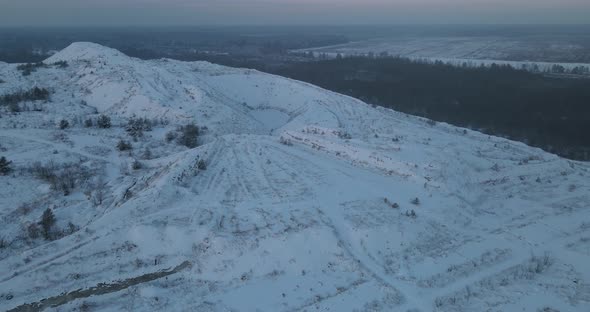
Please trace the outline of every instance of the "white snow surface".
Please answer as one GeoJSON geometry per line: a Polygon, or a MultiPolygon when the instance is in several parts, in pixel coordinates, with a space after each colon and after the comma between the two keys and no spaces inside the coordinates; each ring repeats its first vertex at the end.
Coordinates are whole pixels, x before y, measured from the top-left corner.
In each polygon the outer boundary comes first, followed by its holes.
{"type": "Polygon", "coordinates": [[[554,65],[561,65],[566,71],[570,71],[577,67],[590,69],[590,64],[576,62],[575,55],[584,55],[583,46],[577,45],[545,42],[541,45],[499,37],[486,38],[472,37],[427,37],[423,38],[379,38],[334,45],[295,50],[292,51],[297,53],[306,52],[312,52],[317,58],[321,55],[335,59],[338,55],[345,56],[378,56],[383,53],[392,56],[398,56],[421,62],[432,63],[439,61],[455,66],[464,66],[473,67],[497,65],[508,65],[514,68],[535,71],[550,71],[554,65]]]}
{"type": "Polygon", "coordinates": [[[235,69],[202,62],[187,63],[167,59],[146,61],[130,58],[117,51],[91,43],[75,43],[45,61],[48,66],[23,77],[14,64],[0,63],[0,95],[37,86],[50,89],[51,101],[21,103],[32,109],[13,114],[0,106],[0,155],[12,160],[13,173],[0,177],[0,240],[0,310],[22,309],[22,305],[67,293],[170,269],[188,260],[191,267],[163,278],[137,283],[119,291],[76,299],[46,311],[551,311],[590,311],[590,165],[567,160],[524,144],[380,108],[308,84],[247,69],[235,69]],[[79,179],[74,190],[66,196],[26,170],[34,162],[78,165],[93,174],[79,179]],[[190,149],[165,140],[166,133],[193,121],[203,129],[199,147],[190,149]],[[31,238],[26,230],[50,207],[56,215],[55,240],[31,238]],[[125,131],[126,119],[135,116],[160,121],[135,142],[125,131]],[[101,114],[112,117],[111,129],[85,128],[81,121],[101,114]],[[133,144],[132,152],[119,152],[115,146],[122,137],[133,144]],[[106,191],[102,204],[95,201],[100,183],[106,191]],[[70,128],[61,130],[56,126],[61,119],[69,120],[70,128]],[[129,169],[134,159],[142,161],[142,169],[129,169]],[[66,69],[51,65],[58,61],[68,61],[66,69]],[[141,157],[145,148],[150,148],[152,157],[141,157]],[[69,221],[80,229],[67,231],[69,221]],[[208,168],[198,168],[202,159],[208,168]]]}

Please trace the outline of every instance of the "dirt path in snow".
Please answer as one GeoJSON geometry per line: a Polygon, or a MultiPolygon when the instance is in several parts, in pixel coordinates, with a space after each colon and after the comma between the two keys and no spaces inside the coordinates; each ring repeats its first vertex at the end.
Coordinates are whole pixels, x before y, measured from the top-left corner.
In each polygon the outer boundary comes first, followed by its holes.
{"type": "Polygon", "coordinates": [[[150,273],[116,282],[110,283],[100,283],[93,287],[86,289],[81,289],[55,296],[43,299],[37,302],[20,305],[8,311],[9,312],[20,312],[41,311],[50,307],[56,307],[73,301],[79,299],[97,295],[102,295],[123,290],[136,285],[148,282],[177,273],[192,266],[192,265],[188,260],[169,270],[166,270],[150,273]]]}

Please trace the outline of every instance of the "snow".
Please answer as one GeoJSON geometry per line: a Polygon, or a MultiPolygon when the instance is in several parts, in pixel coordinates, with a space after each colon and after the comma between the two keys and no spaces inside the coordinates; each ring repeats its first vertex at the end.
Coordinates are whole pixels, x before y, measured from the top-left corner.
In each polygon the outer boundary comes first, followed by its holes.
{"type": "Polygon", "coordinates": [[[274,109],[256,109],[251,112],[251,114],[255,120],[259,121],[262,124],[270,131],[281,128],[284,125],[289,121],[289,115],[278,110],[274,109]]]}
{"type": "Polygon", "coordinates": [[[45,67],[23,78],[13,64],[0,64],[0,94],[37,84],[52,90],[51,103],[26,103],[42,107],[43,112],[0,113],[0,154],[13,161],[14,173],[0,177],[0,236],[10,244],[0,251],[0,310],[7,310],[73,291],[164,272],[188,260],[192,265],[166,277],[131,285],[126,289],[75,300],[46,310],[71,311],[86,308],[103,311],[137,310],[260,311],[534,311],[547,307],[563,311],[588,311],[590,307],[590,165],[567,160],[526,145],[441,123],[433,125],[426,120],[370,105],[300,82],[245,69],[234,69],[203,62],[188,63],[169,60],[141,61],[101,46],[79,42],[52,56],[46,64],[65,59],[68,68],[45,67]],[[66,196],[25,170],[34,161],[82,165],[91,175],[66,196]],[[55,211],[57,229],[64,230],[70,221],[80,228],[53,241],[29,238],[26,229],[49,207],[55,211]],[[165,140],[165,134],[192,121],[204,128],[199,148],[190,149],[165,140]],[[127,118],[134,116],[159,121],[135,142],[124,130],[127,118]],[[114,123],[111,129],[84,128],[82,120],[107,113],[114,123]],[[121,137],[131,142],[134,150],[122,153],[114,148],[121,137]],[[96,202],[101,171],[104,175],[102,204],[96,202]],[[72,128],[59,131],[55,121],[68,118],[72,128]],[[129,169],[135,158],[144,164],[140,170],[129,169]],[[141,158],[146,147],[153,153],[150,159],[141,158]],[[197,168],[200,159],[208,164],[205,170],[197,168]]]}
{"type": "Polygon", "coordinates": [[[438,61],[455,66],[477,67],[481,66],[488,67],[493,64],[500,65],[509,65],[514,68],[532,71],[550,71],[554,65],[560,65],[569,73],[575,68],[590,69],[590,64],[575,61],[585,54],[583,46],[560,43],[536,42],[530,42],[500,37],[424,37],[416,38],[411,36],[406,38],[380,38],[335,45],[296,50],[295,53],[312,52],[317,58],[321,55],[335,59],[338,55],[345,56],[379,56],[383,53],[389,56],[398,56],[421,62],[432,63],[438,61]]]}

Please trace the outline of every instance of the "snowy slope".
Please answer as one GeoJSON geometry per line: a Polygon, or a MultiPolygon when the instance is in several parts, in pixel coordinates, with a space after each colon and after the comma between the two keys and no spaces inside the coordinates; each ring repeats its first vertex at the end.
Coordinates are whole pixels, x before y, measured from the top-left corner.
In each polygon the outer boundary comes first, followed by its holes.
{"type": "Polygon", "coordinates": [[[37,86],[51,89],[51,101],[20,104],[40,110],[10,113],[0,106],[0,154],[13,161],[13,174],[0,177],[0,237],[6,242],[0,250],[0,310],[105,311],[537,311],[548,308],[560,311],[590,311],[590,167],[587,163],[573,162],[518,143],[379,108],[307,84],[246,69],[234,69],[203,62],[188,63],[171,60],[141,61],[92,43],[76,43],[45,61],[48,66],[23,77],[14,64],[0,63],[0,95],[37,86]],[[66,197],[26,170],[34,162],[74,165],[91,174],[78,178],[76,188],[66,197]],[[192,150],[165,139],[166,133],[193,121],[204,129],[200,146],[192,150]],[[31,238],[26,229],[48,208],[53,208],[59,239],[31,238]],[[132,116],[158,121],[153,130],[133,142],[123,127],[132,116]],[[82,126],[82,119],[110,115],[114,126],[108,130],[82,126]],[[114,147],[121,138],[131,141],[134,150],[121,152],[114,147]],[[56,124],[65,117],[72,127],[60,131],[56,124]],[[139,158],[144,166],[130,170],[130,164],[139,158]],[[100,190],[105,193],[102,203],[95,202],[100,190]],[[50,65],[67,60],[67,68],[50,65]],[[153,156],[141,156],[147,147],[153,156]],[[208,168],[198,168],[202,159],[208,168]]]}

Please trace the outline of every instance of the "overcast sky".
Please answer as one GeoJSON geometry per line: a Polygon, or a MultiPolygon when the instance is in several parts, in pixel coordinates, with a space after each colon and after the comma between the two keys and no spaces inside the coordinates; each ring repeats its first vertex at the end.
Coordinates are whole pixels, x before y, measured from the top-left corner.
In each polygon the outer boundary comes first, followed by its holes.
{"type": "Polygon", "coordinates": [[[491,23],[518,24],[569,24],[590,23],[590,0],[0,0],[0,26],[74,26],[205,25],[274,24],[466,24],[491,23]]]}

